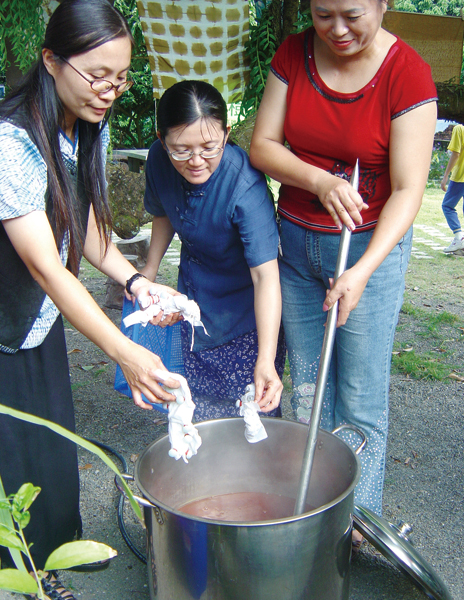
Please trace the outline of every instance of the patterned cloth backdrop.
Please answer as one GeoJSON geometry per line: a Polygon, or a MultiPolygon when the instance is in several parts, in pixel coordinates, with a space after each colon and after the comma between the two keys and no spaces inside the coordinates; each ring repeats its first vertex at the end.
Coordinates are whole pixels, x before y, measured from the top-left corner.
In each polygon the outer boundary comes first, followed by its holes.
{"type": "Polygon", "coordinates": [[[244,46],[249,34],[249,23],[248,0],[138,0],[137,5],[148,51],[153,81],[154,98],[159,98],[165,90],[180,80],[195,79],[209,82],[219,90],[228,104],[240,101],[247,79],[247,62],[244,46]]]}

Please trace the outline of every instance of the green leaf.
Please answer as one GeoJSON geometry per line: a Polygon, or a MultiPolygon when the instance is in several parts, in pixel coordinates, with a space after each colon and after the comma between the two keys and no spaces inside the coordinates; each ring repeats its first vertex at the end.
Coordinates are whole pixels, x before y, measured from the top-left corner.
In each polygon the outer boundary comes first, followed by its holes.
{"type": "Polygon", "coordinates": [[[20,420],[38,425],[44,426],[100,457],[103,462],[120,478],[121,484],[125,491],[129,501],[135,513],[139,519],[143,519],[140,507],[134,497],[132,492],[124,479],[115,463],[99,448],[90,442],[59,425],[36,416],[13,409],[0,403],[0,414],[5,414],[14,417],[20,420]]]}
{"type": "Polygon", "coordinates": [[[30,483],[24,483],[20,488],[14,496],[13,501],[15,507],[19,510],[28,510],[31,505],[41,491],[41,487],[37,487],[30,483]]]}
{"type": "Polygon", "coordinates": [[[0,588],[14,593],[35,594],[38,590],[38,586],[36,580],[26,572],[15,570],[17,569],[2,569],[0,572],[0,588]]]}
{"type": "MultiPolygon", "coordinates": [[[[24,572],[27,572],[22,556],[20,551],[15,549],[10,548],[9,550],[12,558],[15,564],[16,568],[24,572]]],[[[14,525],[9,509],[0,508],[0,523],[6,526],[10,530],[14,530],[14,525]]],[[[2,481],[0,476],[0,498],[2,501],[6,501],[6,495],[4,490],[2,481]]]]}
{"type": "Polygon", "coordinates": [[[84,541],[77,541],[68,543],[61,546],[53,552],[48,558],[45,565],[45,571],[51,570],[65,569],[85,564],[93,563],[115,557],[118,552],[105,544],[92,541],[84,541]]]}
{"type": "Polygon", "coordinates": [[[0,546],[11,548],[25,552],[26,550],[22,541],[17,535],[15,531],[5,525],[0,524],[0,546]]]}
{"type": "Polygon", "coordinates": [[[13,518],[21,529],[25,529],[26,528],[30,521],[30,515],[29,511],[20,511],[14,508],[13,506],[12,514],[13,518]]]}

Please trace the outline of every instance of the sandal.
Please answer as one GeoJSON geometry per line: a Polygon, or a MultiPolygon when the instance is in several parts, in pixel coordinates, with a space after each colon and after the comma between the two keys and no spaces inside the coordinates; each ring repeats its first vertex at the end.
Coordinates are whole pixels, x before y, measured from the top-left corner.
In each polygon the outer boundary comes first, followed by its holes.
{"type": "MultiPolygon", "coordinates": [[[[41,583],[45,596],[46,600],[77,600],[73,594],[62,585],[60,581],[56,577],[56,573],[52,571],[48,572],[38,572],[41,577],[41,583]]],[[[38,600],[38,597],[34,595],[27,596],[27,598],[34,600],[38,600]]]]}

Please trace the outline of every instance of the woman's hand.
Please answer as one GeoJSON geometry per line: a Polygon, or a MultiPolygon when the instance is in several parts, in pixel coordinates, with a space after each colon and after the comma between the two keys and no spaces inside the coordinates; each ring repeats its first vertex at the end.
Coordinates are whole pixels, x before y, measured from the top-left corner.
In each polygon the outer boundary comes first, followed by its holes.
{"type": "MultiPolygon", "coordinates": [[[[121,350],[120,356],[117,361],[121,368],[128,384],[131,390],[134,403],[141,408],[151,410],[152,406],[143,401],[142,394],[151,402],[156,403],[161,403],[174,401],[175,397],[171,394],[165,391],[158,383],[162,381],[156,373],[157,369],[167,372],[167,371],[159,357],[143,347],[127,339],[127,343],[121,350]]],[[[164,382],[169,387],[176,388],[180,386],[179,381],[170,378],[164,382]]]]}
{"type": "Polygon", "coordinates": [[[369,274],[365,273],[356,265],[343,273],[334,284],[334,280],[331,277],[330,282],[331,289],[327,291],[327,295],[323,305],[323,311],[326,312],[331,309],[338,300],[338,308],[337,327],[344,325],[347,322],[350,312],[356,308],[367,283],[369,278],[369,274]]]}
{"type": "Polygon", "coordinates": [[[255,392],[254,401],[258,403],[262,412],[269,412],[275,409],[279,406],[283,387],[283,385],[275,369],[274,363],[258,359],[256,363],[254,374],[255,392]]]}
{"type": "Polygon", "coordinates": [[[321,170],[320,175],[318,179],[316,193],[321,203],[330,215],[340,230],[344,224],[353,232],[357,225],[361,225],[363,220],[360,212],[368,207],[358,192],[353,188],[349,182],[341,178],[327,173],[321,170]]]}
{"type": "MultiPolygon", "coordinates": [[[[150,292],[160,293],[164,291],[174,296],[181,295],[178,291],[168,286],[166,286],[152,282],[143,277],[136,280],[131,287],[131,299],[134,301],[136,297],[139,302],[145,298],[149,298],[152,294],[150,292]]],[[[151,324],[164,327],[173,325],[184,318],[182,316],[179,312],[165,315],[163,311],[159,311],[150,321],[151,324]]]]}

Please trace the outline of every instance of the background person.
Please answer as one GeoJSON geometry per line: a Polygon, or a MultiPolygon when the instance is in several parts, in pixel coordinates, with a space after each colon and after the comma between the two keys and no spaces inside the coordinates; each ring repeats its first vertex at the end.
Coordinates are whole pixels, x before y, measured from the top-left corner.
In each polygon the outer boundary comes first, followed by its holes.
{"type": "Polygon", "coordinates": [[[362,474],[354,500],[381,515],[388,417],[388,396],[392,344],[404,288],[404,278],[411,249],[412,223],[419,209],[429,170],[436,116],[436,92],[428,65],[405,43],[380,27],[388,4],[380,0],[312,0],[311,10],[314,26],[301,33],[289,36],[274,55],[251,143],[250,158],[253,165],[282,183],[278,211],[281,218],[281,240],[283,255],[280,264],[283,305],[283,320],[293,383],[292,405],[299,421],[309,421],[323,338],[327,311],[339,300],[338,329],[320,425],[329,430],[342,423],[353,423],[367,434],[368,446],[361,454],[362,474]],[[332,285],[339,244],[339,232],[344,223],[352,234],[347,271],[332,285]],[[360,166],[359,194],[348,183],[357,159],[360,166]]]}
{"type": "MultiPolygon", "coordinates": [[[[81,255],[96,267],[123,285],[127,282],[131,293],[137,296],[148,293],[150,285],[120,253],[110,241],[110,216],[105,190],[105,159],[109,138],[107,122],[112,104],[129,86],[128,73],[131,60],[132,38],[127,23],[107,0],[64,0],[52,15],[47,28],[41,56],[16,89],[11,92],[0,105],[0,279],[2,286],[0,297],[0,403],[47,419],[74,431],[74,417],[69,372],[61,312],[71,324],[96,344],[120,365],[132,390],[135,403],[144,408],[152,408],[141,400],[141,393],[154,402],[175,399],[159,386],[152,372],[163,366],[159,358],[126,338],[101,310],[77,278],[81,255]]],[[[31,520],[26,533],[36,567],[41,569],[52,550],[80,535],[79,488],[76,446],[50,431],[6,416],[0,416],[0,474],[7,494],[16,493],[23,483],[31,482],[43,489],[31,508],[31,520]]],[[[2,548],[2,563],[9,553],[2,548]]],[[[179,386],[173,379],[168,385],[179,386]]]]}
{"type": "Polygon", "coordinates": [[[220,93],[212,85],[198,81],[184,81],[174,85],[163,94],[157,109],[158,140],[151,146],[146,166],[145,209],[154,216],[151,241],[147,263],[142,271],[150,280],[155,278],[162,258],[176,231],[182,243],[178,282],[178,290],[198,303],[208,336],[199,327],[195,327],[195,343],[192,352],[190,324],[182,322],[182,340],[185,374],[196,406],[194,417],[196,421],[227,416],[239,416],[234,402],[244,393],[245,386],[254,381],[256,388],[255,400],[268,415],[280,415],[281,379],[285,358],[283,339],[278,340],[281,317],[281,296],[277,261],[278,235],[273,206],[268,194],[264,176],[251,167],[246,153],[239,147],[228,143],[227,107],[220,93]]]}
{"type": "Polygon", "coordinates": [[[464,236],[456,209],[457,204],[464,196],[464,125],[458,124],[453,129],[451,140],[448,149],[451,153],[446,169],[441,182],[441,188],[445,193],[442,204],[442,209],[448,224],[455,237],[449,246],[443,250],[446,253],[451,253],[455,251],[464,249],[464,236]]]}

